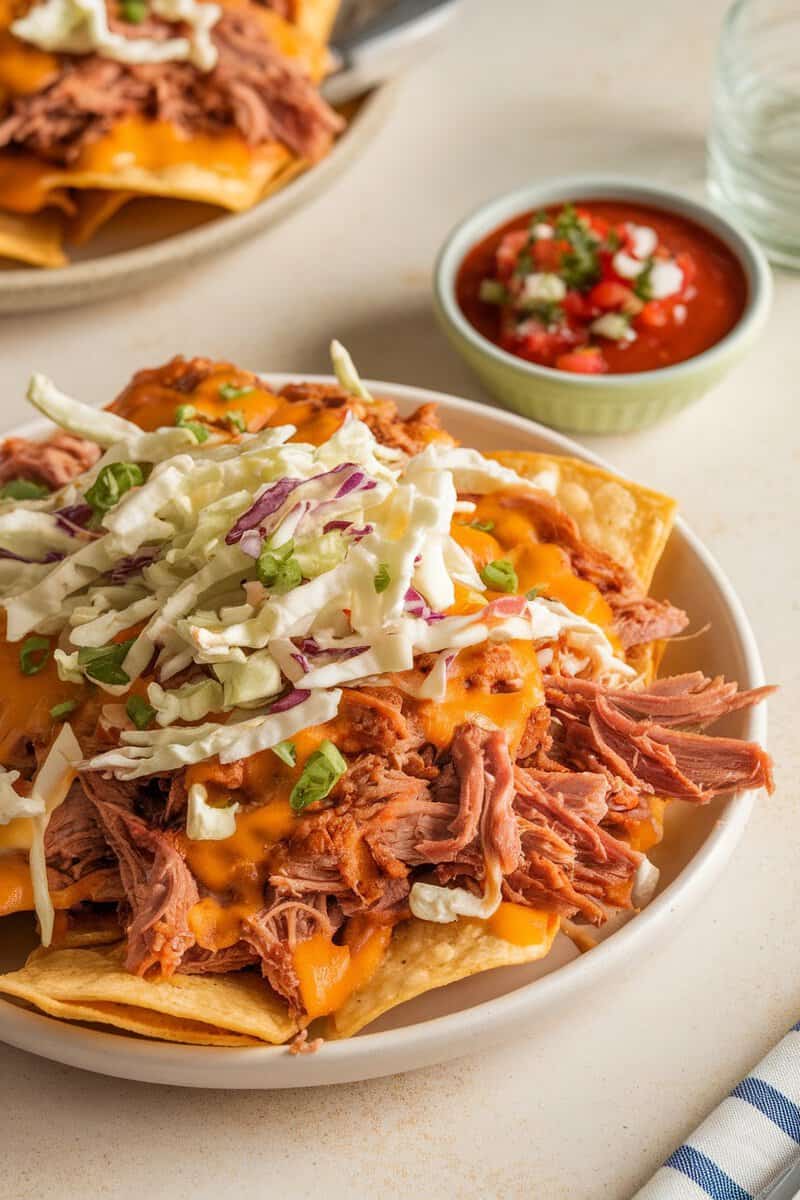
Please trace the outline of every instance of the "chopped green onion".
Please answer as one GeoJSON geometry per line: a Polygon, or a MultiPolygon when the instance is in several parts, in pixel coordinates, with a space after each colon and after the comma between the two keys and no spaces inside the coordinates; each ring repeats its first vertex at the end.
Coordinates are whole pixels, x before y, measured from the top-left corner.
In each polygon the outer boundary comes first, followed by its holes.
{"type": "Polygon", "coordinates": [[[539,588],[533,587],[526,592],[526,596],[527,600],[532,601],[536,599],[539,595],[539,588]]]}
{"type": "Polygon", "coordinates": [[[573,289],[586,290],[598,280],[600,273],[600,266],[598,254],[599,241],[584,219],[579,216],[574,206],[568,203],[562,209],[555,221],[555,237],[569,242],[570,250],[565,253],[562,259],[559,272],[567,287],[573,289]]]}
{"type": "Polygon", "coordinates": [[[39,673],[46,665],[50,657],[50,639],[40,636],[30,636],[23,642],[19,652],[20,669],[24,675],[31,676],[39,673]]]}
{"type": "Polygon", "coordinates": [[[551,225],[551,216],[544,210],[540,210],[532,217],[529,227],[530,233],[535,236],[534,233],[535,228],[540,225],[551,225]]]}
{"type": "Polygon", "coordinates": [[[246,432],[246,422],[242,411],[231,411],[225,414],[224,419],[227,424],[240,433],[246,432]]]}
{"type": "Polygon", "coordinates": [[[147,4],[142,0],[121,0],[119,7],[120,16],[124,21],[134,24],[139,24],[143,22],[148,13],[147,4]]]}
{"type": "Polygon", "coordinates": [[[374,586],[376,593],[382,593],[388,588],[391,581],[391,577],[388,564],[380,562],[378,571],[374,577],[374,586]]]}
{"type": "Polygon", "coordinates": [[[231,383],[223,383],[218,389],[220,397],[227,402],[241,398],[254,392],[255,388],[252,384],[239,387],[231,383]]]}
{"type": "Polygon", "coordinates": [[[278,743],[272,747],[273,751],[280,760],[290,767],[295,765],[297,756],[295,744],[287,740],[278,743]]]}
{"type": "Polygon", "coordinates": [[[151,722],[157,711],[139,695],[131,695],[127,701],[126,706],[126,713],[138,730],[144,730],[151,722]]]}
{"type": "Polygon", "coordinates": [[[121,666],[135,638],[123,642],[101,647],[81,647],[78,652],[78,664],[85,667],[86,675],[100,682],[115,685],[130,683],[130,678],[121,666]]]}
{"type": "Polygon", "coordinates": [[[45,486],[26,479],[15,479],[0,488],[0,499],[30,500],[43,498],[49,494],[49,489],[45,486]]]}
{"type": "Polygon", "coordinates": [[[485,533],[491,533],[494,528],[494,521],[481,521],[477,519],[469,522],[469,527],[485,533]]]}
{"type": "Polygon", "coordinates": [[[301,775],[290,795],[290,805],[295,812],[300,813],[308,806],[328,796],[334,785],[347,770],[347,763],[331,740],[325,739],[309,757],[306,762],[301,775]]]}
{"type": "Polygon", "coordinates": [[[257,576],[262,585],[278,593],[286,593],[300,584],[302,580],[302,571],[297,560],[293,555],[295,542],[291,539],[279,547],[266,546],[260,554],[256,564],[257,576]]]}
{"type": "Polygon", "coordinates": [[[71,699],[55,705],[50,709],[50,716],[54,721],[63,719],[77,707],[77,700],[71,699]]]}
{"type": "Polygon", "coordinates": [[[616,229],[610,228],[606,236],[606,247],[608,251],[615,252],[620,248],[621,242],[620,236],[616,229]]]}
{"type": "Polygon", "coordinates": [[[521,322],[532,316],[546,326],[560,324],[563,318],[563,308],[559,302],[551,300],[533,300],[521,304],[518,308],[521,322]]]}
{"type": "Polygon", "coordinates": [[[96,517],[100,517],[116,505],[127,491],[134,487],[141,486],[144,481],[144,475],[140,466],[130,462],[116,462],[108,465],[101,470],[95,481],[85,494],[86,501],[92,506],[96,517]]]}
{"type": "Polygon", "coordinates": [[[655,260],[651,257],[646,263],[642,271],[637,275],[633,285],[634,294],[641,300],[646,301],[652,299],[652,293],[651,278],[655,260]]]}
{"type": "Polygon", "coordinates": [[[180,428],[184,428],[190,431],[195,437],[199,445],[203,443],[209,438],[209,431],[206,426],[190,419],[197,415],[197,409],[192,405],[186,404],[177,406],[175,414],[175,425],[180,428]]]}
{"type": "Polygon", "coordinates": [[[487,278],[481,281],[479,289],[479,296],[480,300],[486,303],[497,305],[503,305],[508,301],[509,295],[505,286],[497,280],[487,278]]]}
{"type": "Polygon", "coordinates": [[[512,593],[518,591],[518,578],[513,565],[509,560],[495,560],[484,567],[480,572],[481,578],[488,588],[497,591],[512,593]]]}
{"type": "Polygon", "coordinates": [[[533,268],[533,260],[531,254],[525,249],[518,257],[514,269],[514,274],[518,276],[524,276],[530,274],[533,268]]]}
{"type": "Polygon", "coordinates": [[[579,216],[574,205],[570,203],[566,203],[562,208],[555,221],[555,229],[556,235],[560,238],[568,238],[578,229],[585,231],[585,224],[579,216]]]}

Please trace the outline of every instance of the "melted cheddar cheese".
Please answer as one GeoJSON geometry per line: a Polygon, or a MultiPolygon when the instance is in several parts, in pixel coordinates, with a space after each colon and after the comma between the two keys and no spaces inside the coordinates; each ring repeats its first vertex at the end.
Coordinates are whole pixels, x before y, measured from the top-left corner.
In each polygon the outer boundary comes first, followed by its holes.
{"type": "Polygon", "coordinates": [[[147,171],[156,171],[183,163],[201,167],[216,174],[247,178],[259,151],[251,149],[238,132],[213,135],[195,133],[188,135],[168,122],[148,120],[132,115],[119,122],[109,134],[84,146],[72,169],[76,172],[105,174],[134,167],[147,171]]]}
{"type": "Polygon", "coordinates": [[[141,380],[137,378],[111,406],[112,410],[147,431],[174,424],[176,409],[180,403],[192,403],[199,415],[213,422],[222,421],[231,410],[241,413],[250,432],[257,431],[266,425],[278,398],[262,386],[254,386],[252,374],[226,364],[221,364],[206,379],[202,380],[190,394],[182,395],[159,381],[159,372],[146,372],[141,380]],[[231,401],[226,401],[220,393],[220,388],[229,385],[237,389],[254,389],[231,401]]]}
{"type": "Polygon", "coordinates": [[[211,803],[226,805],[236,801],[246,805],[259,804],[237,813],[235,834],[223,840],[191,840],[181,834],[178,838],[179,847],[197,880],[214,895],[202,898],[190,911],[189,924],[199,944],[210,951],[233,946],[240,939],[243,922],[264,907],[264,889],[270,873],[270,851],[274,845],[290,835],[297,825],[298,816],[289,805],[290,793],[308,758],[324,738],[335,734],[328,726],[315,726],[293,736],[297,761],[293,767],[285,764],[270,749],[260,752],[242,761],[242,780],[233,787],[225,783],[225,771],[213,760],[188,767],[186,775],[186,788],[198,783],[205,787],[211,803]]]}
{"type": "Polygon", "coordinates": [[[391,938],[392,928],[355,918],[347,924],[344,945],[339,945],[320,933],[299,943],[294,950],[294,963],[304,1007],[311,1019],[334,1012],[356,991],[368,981],[380,965],[391,938]]]}
{"type": "Polygon", "coordinates": [[[474,516],[469,519],[491,527],[489,531],[479,530],[459,516],[452,526],[451,534],[470,555],[479,571],[494,560],[505,559],[511,562],[517,574],[519,592],[524,594],[535,587],[541,595],[559,601],[576,614],[584,617],[608,631],[613,622],[612,610],[597,587],[573,572],[568,553],[558,545],[539,541],[533,523],[522,509],[503,506],[502,497],[487,495],[479,498],[474,516]]]}
{"type": "Polygon", "coordinates": [[[0,762],[8,766],[14,759],[14,751],[22,739],[37,741],[49,738],[55,726],[49,710],[65,700],[75,700],[82,704],[88,697],[88,689],[81,686],[63,683],[59,680],[55,663],[51,655],[42,670],[32,675],[25,675],[20,668],[20,643],[9,643],[4,639],[4,621],[0,635],[0,762]]]}
{"type": "Polygon", "coordinates": [[[470,678],[479,668],[487,647],[481,644],[460,651],[450,670],[445,699],[441,701],[417,701],[414,707],[423,727],[426,739],[440,750],[449,745],[456,727],[466,721],[477,718],[479,722],[487,722],[506,731],[512,753],[519,747],[531,712],[544,703],[544,688],[535,649],[530,642],[512,641],[507,644],[514,655],[523,687],[514,691],[495,691],[479,686],[471,686],[470,678]]]}
{"type": "Polygon", "coordinates": [[[181,403],[191,403],[200,415],[211,422],[224,422],[228,413],[235,411],[243,415],[248,432],[256,432],[263,428],[290,424],[297,427],[297,432],[291,440],[322,444],[338,430],[345,416],[344,408],[320,408],[311,401],[292,401],[274,394],[261,383],[255,384],[251,374],[227,364],[221,364],[189,393],[182,394],[161,382],[154,371],[132,384],[111,407],[113,411],[149,431],[174,424],[176,407],[181,403]],[[245,394],[226,401],[219,389],[227,384],[237,389],[251,388],[245,394]]]}
{"type": "Polygon", "coordinates": [[[0,858],[0,916],[33,909],[33,892],[26,854],[18,852],[3,854],[0,858]]]}
{"type": "Polygon", "coordinates": [[[513,902],[503,901],[492,916],[483,923],[489,933],[496,937],[520,946],[539,944],[552,939],[559,920],[557,915],[532,908],[513,902]]]}
{"type": "MultiPolygon", "coordinates": [[[[34,910],[33,888],[28,865],[27,854],[18,851],[0,855],[0,917],[11,913],[34,910]]],[[[50,894],[55,909],[64,911],[94,898],[96,885],[105,883],[105,872],[91,872],[78,881],[50,894]]]]}

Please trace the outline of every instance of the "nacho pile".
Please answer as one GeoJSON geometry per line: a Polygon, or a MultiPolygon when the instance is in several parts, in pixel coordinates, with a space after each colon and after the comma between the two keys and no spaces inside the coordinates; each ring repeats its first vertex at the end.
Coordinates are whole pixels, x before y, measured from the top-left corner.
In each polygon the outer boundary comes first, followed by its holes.
{"type": "Polygon", "coordinates": [[[8,438],[0,451],[0,600],[5,623],[0,662],[0,912],[35,911],[42,944],[22,969],[0,977],[0,992],[60,1019],[99,1024],[154,1038],[212,1045],[282,1044],[298,1036],[349,1037],[406,1000],[487,969],[533,961],[547,954],[564,921],[593,928],[647,904],[658,877],[646,853],[661,837],[664,806],[677,800],[699,805],[724,792],[771,785],[771,762],[761,747],[704,732],[719,717],[765,697],[700,673],[657,679],[663,643],[686,628],[687,614],[647,592],[674,519],[674,501],[577,460],[513,451],[488,457],[452,441],[430,404],[403,418],[391,401],[369,395],[345,351],[333,343],[337,385],[296,382],[275,393],[260,377],[227,363],[181,358],[138,373],[106,411],[93,410],[34,375],[28,398],[61,428],[47,443],[8,438]]]}
{"type": "Polygon", "coordinates": [[[232,211],[246,210],[327,154],[344,121],[321,99],[317,87],[331,66],[327,45],[337,6],[334,0],[59,0],[0,3],[0,258],[45,267],[66,265],[65,243],[83,245],[126,204],[140,196],[207,203],[232,211]]]}

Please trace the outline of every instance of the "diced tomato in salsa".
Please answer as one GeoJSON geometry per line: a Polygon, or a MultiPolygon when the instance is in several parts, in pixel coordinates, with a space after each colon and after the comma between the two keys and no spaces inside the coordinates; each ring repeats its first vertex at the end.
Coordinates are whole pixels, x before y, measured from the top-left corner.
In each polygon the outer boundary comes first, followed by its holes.
{"type": "Polygon", "coordinates": [[[478,330],[510,353],[542,365],[583,374],[648,370],[678,362],[702,352],[725,336],[741,317],[746,298],[746,280],[740,264],[731,251],[711,233],[682,216],[643,206],[592,200],[577,207],[566,204],[519,217],[488,236],[467,255],[459,271],[455,291],[464,313],[478,330]]]}

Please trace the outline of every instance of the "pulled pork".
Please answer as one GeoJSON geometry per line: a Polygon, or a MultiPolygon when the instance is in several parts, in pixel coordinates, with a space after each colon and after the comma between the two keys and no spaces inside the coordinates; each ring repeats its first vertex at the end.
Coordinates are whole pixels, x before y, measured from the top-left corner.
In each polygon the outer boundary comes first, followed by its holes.
{"type": "Polygon", "coordinates": [[[655,640],[670,638],[681,632],[689,622],[687,614],[665,601],[658,601],[646,595],[640,583],[632,573],[601,550],[583,540],[576,523],[553,496],[542,490],[531,488],[522,493],[505,496],[499,501],[503,507],[521,509],[532,523],[542,541],[555,543],[565,550],[575,573],[597,587],[614,612],[616,633],[625,650],[655,640]]]}
{"type": "Polygon", "coordinates": [[[180,964],[185,954],[196,942],[188,924],[188,912],[200,898],[197,885],[170,835],[149,825],[129,808],[129,798],[112,783],[93,773],[82,776],[84,789],[95,808],[106,841],[116,857],[130,919],[126,927],[127,943],[126,968],[133,973],[143,975],[153,968],[166,977],[171,975],[180,964]]]}
{"type": "Polygon", "coordinates": [[[61,487],[77,475],[89,469],[99,459],[101,451],[96,444],[66,433],[59,433],[47,441],[39,442],[25,438],[13,437],[6,438],[0,446],[0,484],[17,479],[24,479],[43,484],[54,490],[61,487]]]}
{"type": "Polygon", "coordinates": [[[219,55],[216,67],[206,74],[187,63],[129,65],[90,54],[65,63],[57,78],[36,92],[15,98],[0,126],[0,147],[22,148],[49,162],[68,166],[77,160],[84,147],[100,139],[124,118],[136,115],[153,120],[167,121],[188,136],[238,131],[251,147],[277,141],[297,156],[312,162],[323,156],[343,122],[321,97],[315,86],[299,64],[283,55],[267,38],[258,17],[243,10],[226,10],[211,32],[219,55]]]}
{"type": "MultiPolygon", "coordinates": [[[[303,1007],[294,954],[297,944],[319,932],[332,938],[351,915],[391,924],[409,915],[408,898],[414,879],[428,877],[481,892],[489,861],[501,864],[504,898],[599,925],[616,909],[630,908],[632,888],[643,857],[624,840],[626,821],[646,817],[651,794],[703,802],[734,787],[772,786],[769,758],[757,745],[690,731],[763,698],[771,688],[739,693],[733,684],[695,672],[636,690],[610,688],[557,675],[546,680],[547,704],[532,714],[521,760],[513,764],[505,733],[467,721],[456,729],[448,752],[438,756],[424,743],[405,695],[392,688],[345,692],[341,710],[347,714],[349,768],[326,806],[300,817],[290,835],[269,849],[263,908],[243,921],[239,943],[213,953],[197,945],[188,923],[189,909],[208,891],[193,878],[169,825],[183,822],[166,779],[125,786],[88,773],[52,825],[48,851],[51,870],[71,873],[117,865],[127,917],[128,969],[137,973],[216,973],[258,965],[271,986],[299,1014],[303,1007]]],[[[235,782],[238,768],[233,764],[221,769],[235,782]]]]}
{"type": "Polygon", "coordinates": [[[547,704],[564,728],[563,752],[572,765],[616,776],[631,788],[665,797],[705,803],[719,794],[739,788],[773,787],[770,756],[757,744],[724,737],[712,737],[676,728],[679,724],[698,727],[714,722],[726,713],[758,702],[775,689],[764,688],[742,693],[722,679],[708,680],[700,672],[659,681],[640,692],[604,688],[596,684],[560,676],[546,679],[547,704]]]}
{"type": "Polygon", "coordinates": [[[407,418],[401,418],[394,401],[376,396],[369,405],[336,385],[305,382],[286,384],[279,394],[287,401],[302,404],[312,415],[326,411],[350,413],[367,424],[379,442],[410,455],[420,452],[433,440],[453,445],[453,439],[440,427],[436,404],[423,404],[407,418]]]}

